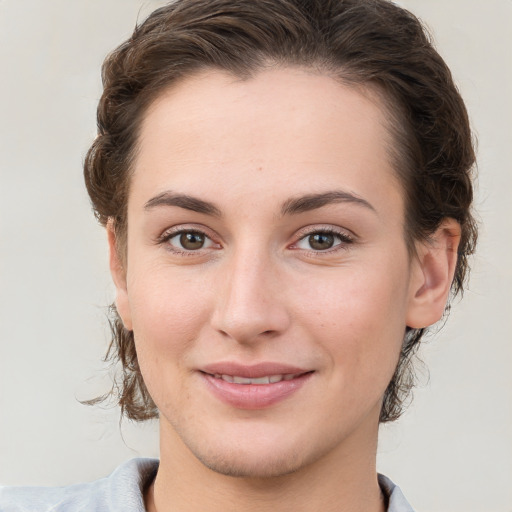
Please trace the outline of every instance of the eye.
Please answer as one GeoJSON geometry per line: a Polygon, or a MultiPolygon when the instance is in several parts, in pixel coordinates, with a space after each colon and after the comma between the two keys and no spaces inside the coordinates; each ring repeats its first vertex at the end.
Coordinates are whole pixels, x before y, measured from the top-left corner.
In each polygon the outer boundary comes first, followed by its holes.
{"type": "Polygon", "coordinates": [[[339,233],[332,231],[323,230],[312,232],[303,237],[296,243],[296,247],[300,249],[317,251],[315,252],[327,251],[343,244],[349,244],[354,241],[347,235],[343,233],[339,233]]]}
{"type": "Polygon", "coordinates": [[[167,243],[179,250],[188,251],[196,251],[214,246],[213,241],[203,233],[199,231],[188,230],[186,231],[182,231],[172,234],[166,238],[167,243]]]}

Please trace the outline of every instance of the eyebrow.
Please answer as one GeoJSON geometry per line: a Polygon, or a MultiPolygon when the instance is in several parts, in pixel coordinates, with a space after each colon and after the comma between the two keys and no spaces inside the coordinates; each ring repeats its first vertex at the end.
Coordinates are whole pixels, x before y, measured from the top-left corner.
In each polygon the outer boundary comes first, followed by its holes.
{"type": "MultiPolygon", "coordinates": [[[[375,208],[366,200],[348,192],[342,191],[331,191],[322,193],[304,195],[297,198],[292,198],[284,202],[281,208],[281,216],[297,214],[317,209],[330,204],[341,203],[351,203],[362,206],[376,213],[375,208]]],[[[221,210],[212,203],[186,194],[179,194],[167,191],[152,198],[145,203],[144,210],[150,210],[159,206],[176,206],[184,209],[217,217],[222,217],[221,210]]]]}
{"type": "Polygon", "coordinates": [[[168,191],[160,194],[152,198],[145,203],[144,208],[146,210],[150,210],[158,206],[176,206],[184,209],[217,217],[221,217],[221,211],[213,203],[191,196],[183,194],[176,194],[168,191]]]}
{"type": "Polygon", "coordinates": [[[376,213],[375,208],[366,200],[348,192],[342,191],[330,191],[325,193],[310,194],[296,198],[288,199],[283,205],[281,209],[281,213],[283,216],[297,214],[317,209],[330,204],[337,203],[351,203],[362,206],[376,213]]]}

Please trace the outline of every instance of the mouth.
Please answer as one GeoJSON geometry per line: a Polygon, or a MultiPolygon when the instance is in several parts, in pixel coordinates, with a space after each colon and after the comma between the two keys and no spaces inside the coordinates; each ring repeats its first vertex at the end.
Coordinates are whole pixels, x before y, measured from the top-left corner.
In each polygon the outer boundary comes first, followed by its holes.
{"type": "Polygon", "coordinates": [[[293,396],[309,381],[315,371],[270,363],[266,363],[250,366],[245,366],[232,363],[223,363],[204,368],[199,372],[208,390],[218,399],[222,402],[237,409],[261,409],[269,407],[293,396]]]}
{"type": "MultiPolygon", "coordinates": [[[[259,377],[253,378],[240,376],[236,375],[218,374],[209,375],[217,379],[221,379],[226,382],[237,384],[246,385],[258,385],[273,384],[278,383],[282,381],[290,381],[304,374],[302,373],[298,373],[294,374],[282,374],[270,375],[259,377]]],[[[304,373],[310,373],[309,371],[304,373]]]]}

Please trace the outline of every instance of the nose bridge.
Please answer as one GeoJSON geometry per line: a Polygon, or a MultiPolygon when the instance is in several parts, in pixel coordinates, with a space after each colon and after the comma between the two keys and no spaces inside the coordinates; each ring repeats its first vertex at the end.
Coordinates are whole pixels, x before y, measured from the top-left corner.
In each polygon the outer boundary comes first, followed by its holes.
{"type": "Polygon", "coordinates": [[[266,248],[250,242],[246,244],[239,244],[226,259],[223,270],[213,318],[214,327],[225,335],[241,343],[251,342],[261,336],[275,336],[285,330],[289,322],[288,312],[279,292],[279,271],[277,258],[266,248]]]}

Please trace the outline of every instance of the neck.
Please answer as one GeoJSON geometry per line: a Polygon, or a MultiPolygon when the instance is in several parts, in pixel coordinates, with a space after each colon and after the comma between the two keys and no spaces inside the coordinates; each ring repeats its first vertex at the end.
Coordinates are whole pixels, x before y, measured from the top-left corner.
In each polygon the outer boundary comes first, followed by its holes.
{"type": "Polygon", "coordinates": [[[146,496],[146,505],[148,512],[196,512],[204,510],[217,510],[243,512],[260,512],[264,510],[284,512],[316,512],[320,509],[324,512],[386,512],[385,501],[378,485],[375,463],[377,443],[377,427],[373,436],[357,433],[358,439],[346,439],[342,446],[293,473],[269,478],[254,478],[226,476],[204,466],[184,444],[171,426],[161,421],[161,461],[157,476],[146,496]]]}

